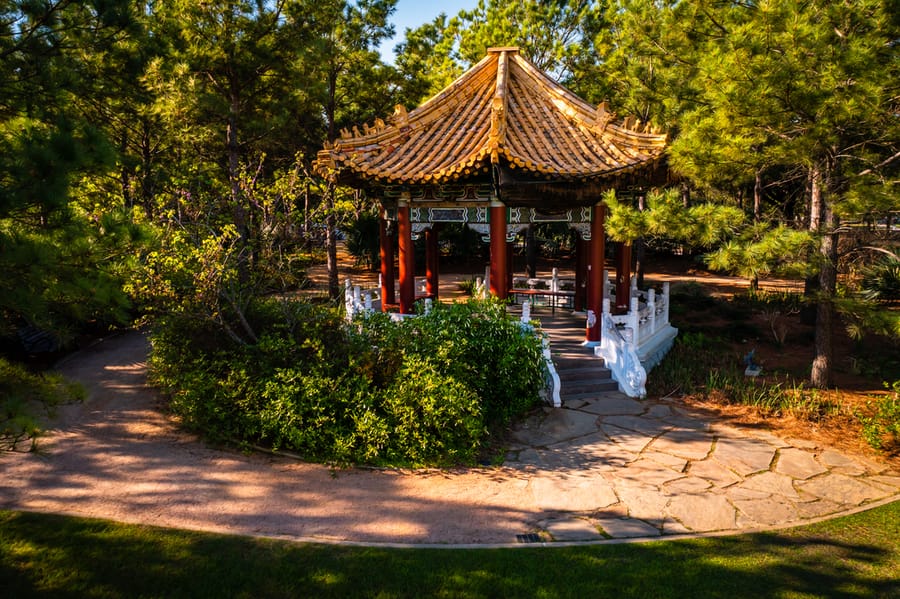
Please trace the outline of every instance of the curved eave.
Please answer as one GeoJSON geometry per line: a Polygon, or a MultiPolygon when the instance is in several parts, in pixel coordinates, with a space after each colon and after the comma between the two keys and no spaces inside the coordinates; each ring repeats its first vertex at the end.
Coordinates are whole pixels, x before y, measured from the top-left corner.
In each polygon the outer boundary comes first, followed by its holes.
{"type": "Polygon", "coordinates": [[[619,124],[613,122],[615,115],[606,111],[605,104],[595,108],[561,86],[510,49],[496,49],[439,94],[409,113],[399,106],[389,125],[376,120],[376,127],[364,126],[365,133],[347,133],[331,147],[318,153],[315,170],[343,181],[367,181],[379,184],[415,185],[457,182],[486,175],[493,165],[505,164],[524,178],[570,182],[609,179],[654,166],[666,148],[666,135],[647,131],[629,121],[619,124]]]}

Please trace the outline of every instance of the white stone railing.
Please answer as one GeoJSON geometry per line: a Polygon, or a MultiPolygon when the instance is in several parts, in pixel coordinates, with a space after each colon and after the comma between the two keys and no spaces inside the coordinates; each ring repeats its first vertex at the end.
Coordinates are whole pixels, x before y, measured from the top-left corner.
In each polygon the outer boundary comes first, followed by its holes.
{"type": "Polygon", "coordinates": [[[610,369],[613,379],[617,381],[621,391],[630,397],[644,397],[646,393],[646,387],[647,373],[640,361],[637,354],[637,345],[627,329],[620,329],[609,311],[609,300],[604,300],[604,310],[601,316],[601,341],[599,346],[593,349],[596,355],[604,359],[606,367],[610,369]]]}
{"type": "Polygon", "coordinates": [[[550,403],[555,407],[561,407],[561,383],[559,375],[553,362],[550,347],[549,336],[535,329],[531,322],[531,306],[530,302],[526,301],[522,305],[522,313],[520,321],[520,325],[525,331],[529,331],[536,335],[540,335],[542,343],[542,355],[544,360],[545,372],[545,387],[541,393],[545,400],[550,403]]]}
{"type": "Polygon", "coordinates": [[[644,291],[637,289],[633,279],[632,284],[629,310],[626,314],[612,315],[610,297],[604,297],[601,318],[601,345],[595,349],[595,354],[603,358],[623,392],[632,397],[643,397],[646,393],[647,369],[652,368],[670,348],[677,331],[669,322],[670,288],[667,282],[663,284],[662,293],[658,295],[655,289],[644,291]]]}
{"type": "Polygon", "coordinates": [[[358,314],[370,314],[374,312],[373,305],[374,298],[377,297],[377,293],[370,290],[364,290],[359,286],[353,286],[350,279],[346,279],[344,292],[345,300],[345,317],[348,321],[352,321],[358,314]]]}
{"type": "Polygon", "coordinates": [[[626,337],[613,320],[613,316],[605,309],[600,316],[600,346],[594,348],[594,354],[602,358],[612,373],[612,377],[619,385],[619,390],[629,397],[644,397],[647,393],[647,372],[642,365],[637,353],[637,346],[633,340],[626,337]]]}
{"type": "Polygon", "coordinates": [[[611,310],[611,300],[606,297],[603,302],[603,314],[609,314],[614,324],[623,329],[623,336],[632,339],[636,345],[640,345],[649,339],[659,331],[669,326],[669,315],[670,297],[669,282],[663,283],[662,294],[658,296],[655,289],[644,291],[632,287],[629,310],[625,315],[612,315],[611,310]]]}

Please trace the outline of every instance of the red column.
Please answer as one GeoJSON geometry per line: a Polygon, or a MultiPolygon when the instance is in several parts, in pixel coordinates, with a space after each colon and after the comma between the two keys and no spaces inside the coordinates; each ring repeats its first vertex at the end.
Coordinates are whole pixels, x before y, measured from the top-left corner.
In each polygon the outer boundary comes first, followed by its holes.
{"type": "Polygon", "coordinates": [[[507,279],[507,257],[506,236],[507,224],[506,207],[498,201],[492,201],[490,211],[490,290],[493,295],[502,300],[508,299],[507,279]]]}
{"type": "Polygon", "coordinates": [[[425,230],[426,262],[426,294],[430,297],[437,299],[439,294],[439,250],[437,224],[432,224],[431,228],[425,230]]]}
{"type": "Polygon", "coordinates": [[[387,229],[387,220],[382,216],[379,221],[380,254],[381,266],[380,270],[381,276],[382,311],[388,311],[388,305],[396,303],[396,299],[394,281],[394,247],[393,240],[387,229]]]}
{"type": "Polygon", "coordinates": [[[598,204],[593,207],[591,225],[591,239],[589,243],[586,262],[587,272],[587,304],[586,309],[593,312],[593,325],[586,328],[586,344],[590,346],[599,345],[601,338],[600,318],[602,313],[603,291],[602,279],[603,275],[605,248],[605,233],[604,229],[605,211],[605,205],[598,204]]]}
{"type": "Polygon", "coordinates": [[[617,243],[616,264],[616,309],[619,311],[628,311],[630,304],[630,300],[632,243],[617,243]]]}
{"type": "Polygon", "coordinates": [[[400,307],[400,314],[414,314],[415,288],[415,274],[414,251],[410,218],[410,209],[407,202],[401,201],[398,206],[398,229],[399,263],[400,307]]]}
{"type": "Polygon", "coordinates": [[[580,233],[576,231],[575,282],[574,311],[584,311],[586,302],[586,264],[587,242],[584,241],[580,233]]]}

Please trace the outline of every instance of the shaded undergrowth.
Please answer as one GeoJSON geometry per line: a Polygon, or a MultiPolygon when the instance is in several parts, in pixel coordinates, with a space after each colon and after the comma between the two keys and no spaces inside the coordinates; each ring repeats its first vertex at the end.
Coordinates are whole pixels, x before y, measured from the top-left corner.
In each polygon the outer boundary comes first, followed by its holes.
{"type": "Polygon", "coordinates": [[[745,371],[754,361],[752,350],[748,350],[747,340],[752,338],[756,344],[773,346],[776,351],[785,344],[788,329],[787,318],[798,316],[804,306],[799,294],[758,292],[740,295],[730,300],[710,297],[699,285],[687,284],[673,292],[673,322],[681,331],[671,352],[652,372],[648,382],[648,392],[654,396],[686,396],[708,402],[750,406],[763,416],[775,418],[786,414],[825,426],[842,427],[849,423],[873,449],[890,454],[900,452],[900,381],[885,383],[887,394],[872,395],[864,404],[845,401],[839,390],[825,391],[809,387],[804,379],[791,372],[765,369],[763,376],[748,376],[745,371]],[[766,322],[766,327],[757,326],[758,321],[766,322]],[[752,319],[754,313],[761,318],[752,319]]]}

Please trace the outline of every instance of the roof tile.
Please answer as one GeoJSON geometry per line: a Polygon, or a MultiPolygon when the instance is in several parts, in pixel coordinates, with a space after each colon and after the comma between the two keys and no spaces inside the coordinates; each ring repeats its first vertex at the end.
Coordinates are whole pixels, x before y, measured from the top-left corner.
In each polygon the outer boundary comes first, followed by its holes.
{"type": "Polygon", "coordinates": [[[645,130],[645,126],[630,117],[618,125],[605,103],[595,108],[559,85],[518,54],[515,48],[490,49],[487,56],[441,92],[410,112],[398,105],[388,123],[377,118],[374,125],[342,132],[341,138],[319,152],[315,168],[322,174],[331,174],[345,180],[411,184],[458,182],[492,164],[501,164],[544,179],[559,180],[599,179],[628,172],[656,162],[665,150],[666,135],[645,130]]]}

